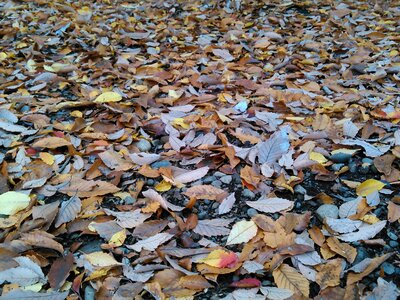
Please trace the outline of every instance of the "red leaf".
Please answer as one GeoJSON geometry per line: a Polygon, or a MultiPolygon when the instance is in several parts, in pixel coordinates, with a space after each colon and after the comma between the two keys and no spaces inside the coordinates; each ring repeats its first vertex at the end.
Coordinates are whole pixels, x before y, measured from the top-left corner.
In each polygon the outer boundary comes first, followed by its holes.
{"type": "Polygon", "coordinates": [[[245,279],[244,279],[231,283],[230,287],[241,288],[248,288],[259,287],[261,286],[261,282],[258,279],[254,278],[247,278],[245,279]]]}

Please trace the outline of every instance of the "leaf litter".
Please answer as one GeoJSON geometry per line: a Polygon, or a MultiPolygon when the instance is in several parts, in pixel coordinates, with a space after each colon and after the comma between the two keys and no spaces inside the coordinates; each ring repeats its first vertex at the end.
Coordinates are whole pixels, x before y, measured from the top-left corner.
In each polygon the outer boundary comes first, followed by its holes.
{"type": "Polygon", "coordinates": [[[354,1],[308,2],[251,1],[133,2],[3,1],[0,5],[1,26],[0,69],[0,207],[1,299],[270,299],[309,298],[320,299],[397,298],[399,291],[400,154],[399,109],[400,54],[397,46],[400,13],[395,1],[371,2],[354,1]]]}

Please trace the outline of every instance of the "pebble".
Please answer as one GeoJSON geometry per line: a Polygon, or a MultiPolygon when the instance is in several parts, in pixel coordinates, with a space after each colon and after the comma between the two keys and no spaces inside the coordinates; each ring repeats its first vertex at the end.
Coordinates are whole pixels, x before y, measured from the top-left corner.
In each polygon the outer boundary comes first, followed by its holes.
{"type": "Polygon", "coordinates": [[[247,214],[250,218],[257,214],[258,214],[257,210],[253,208],[250,208],[247,210],[247,214]]]}
{"type": "Polygon", "coordinates": [[[387,234],[390,239],[396,241],[398,240],[398,236],[393,232],[392,231],[388,231],[387,234]]]}
{"type": "Polygon", "coordinates": [[[210,204],[210,200],[206,199],[204,200],[204,204],[208,206],[210,204]]]}
{"type": "Polygon", "coordinates": [[[167,167],[171,166],[171,163],[168,161],[159,161],[152,163],[151,166],[153,169],[157,169],[163,167],[167,167]]]}
{"type": "Polygon", "coordinates": [[[232,176],[230,175],[226,175],[222,177],[221,176],[220,181],[225,184],[230,184],[232,181],[232,176]]]}
{"type": "Polygon", "coordinates": [[[153,186],[155,184],[155,180],[153,179],[148,179],[147,181],[147,185],[153,186]]]}
{"type": "Polygon", "coordinates": [[[211,185],[218,188],[221,188],[222,184],[223,183],[219,180],[216,180],[212,182],[211,185]]]}
{"type": "Polygon", "coordinates": [[[198,213],[198,219],[203,220],[204,218],[205,220],[208,214],[206,211],[201,211],[203,212],[198,213]]]}
{"type": "Polygon", "coordinates": [[[362,261],[363,260],[368,257],[368,253],[366,249],[362,247],[359,247],[357,250],[357,255],[353,264],[356,264],[362,261]]]}
{"type": "Polygon", "coordinates": [[[343,163],[336,163],[332,165],[332,170],[335,171],[339,171],[344,165],[343,163]]]}
{"type": "Polygon", "coordinates": [[[195,181],[191,183],[192,186],[201,185],[203,184],[203,181],[199,180],[195,181]]]}
{"type": "Polygon", "coordinates": [[[22,108],[20,110],[21,113],[24,113],[30,111],[30,107],[26,105],[22,106],[22,108]]]}
{"type": "Polygon", "coordinates": [[[101,246],[102,242],[100,240],[98,241],[92,241],[82,244],[84,245],[80,248],[80,252],[86,253],[86,254],[99,251],[102,251],[101,246]]]}
{"type": "Polygon", "coordinates": [[[302,206],[303,205],[301,201],[296,201],[295,203],[295,207],[296,209],[300,209],[302,206]]]}
{"type": "Polygon", "coordinates": [[[217,180],[216,176],[208,176],[203,179],[203,183],[208,184],[212,183],[213,181],[217,180]]]}
{"type": "Polygon", "coordinates": [[[391,275],[395,273],[395,267],[391,264],[386,262],[382,264],[383,269],[384,271],[387,275],[391,275]]]}
{"type": "Polygon", "coordinates": [[[272,284],[272,282],[268,280],[263,280],[262,283],[263,286],[271,286],[272,284]]]}
{"type": "Polygon", "coordinates": [[[95,299],[95,295],[96,291],[89,285],[85,287],[84,294],[84,299],[86,300],[90,300],[95,299]]]}
{"type": "Polygon", "coordinates": [[[227,174],[218,171],[214,173],[214,176],[219,177],[225,176],[227,174]]]}
{"type": "Polygon", "coordinates": [[[373,164],[373,160],[369,158],[363,158],[362,161],[362,163],[365,163],[371,165],[373,164]]]}
{"type": "Polygon", "coordinates": [[[377,208],[374,212],[375,215],[379,218],[382,213],[383,213],[383,209],[381,208],[377,208]]]}
{"type": "Polygon", "coordinates": [[[215,201],[212,206],[212,209],[215,209],[213,210],[217,209],[218,209],[218,208],[220,204],[220,203],[215,201]]]}
{"type": "Polygon", "coordinates": [[[355,161],[351,161],[353,162],[350,162],[348,166],[349,166],[349,171],[352,173],[357,173],[358,171],[357,163],[355,161]]]}
{"type": "Polygon", "coordinates": [[[323,204],[317,209],[316,213],[318,217],[322,220],[327,217],[337,219],[339,214],[339,209],[335,205],[329,204],[323,204]]]}
{"type": "Polygon", "coordinates": [[[363,163],[359,168],[360,175],[361,174],[368,174],[368,173],[370,169],[370,165],[365,163],[363,163]]]}
{"type": "Polygon", "coordinates": [[[349,161],[351,159],[352,155],[347,153],[343,153],[339,152],[340,153],[336,153],[332,155],[331,156],[330,158],[333,162],[338,163],[345,163],[349,161]]]}
{"type": "Polygon", "coordinates": [[[241,178],[239,174],[235,174],[234,173],[233,178],[234,183],[241,184],[241,178]]]}
{"type": "Polygon", "coordinates": [[[130,205],[130,204],[134,204],[136,202],[136,198],[135,200],[132,196],[128,196],[124,198],[124,200],[125,204],[130,205]]]}
{"type": "Polygon", "coordinates": [[[150,148],[152,147],[150,142],[145,139],[140,139],[139,141],[135,143],[135,146],[142,152],[146,152],[152,149],[150,148]]]}
{"type": "Polygon", "coordinates": [[[393,240],[389,241],[389,246],[392,248],[398,248],[399,247],[399,243],[396,241],[393,240]]]}
{"type": "Polygon", "coordinates": [[[251,198],[251,199],[255,198],[255,194],[251,191],[248,189],[244,189],[242,193],[243,198],[244,197],[251,198]]]}

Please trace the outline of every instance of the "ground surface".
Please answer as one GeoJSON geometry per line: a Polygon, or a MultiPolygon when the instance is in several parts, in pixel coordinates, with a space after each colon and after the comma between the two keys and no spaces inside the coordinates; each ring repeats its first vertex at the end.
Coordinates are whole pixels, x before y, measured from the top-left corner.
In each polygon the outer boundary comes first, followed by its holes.
{"type": "Polygon", "coordinates": [[[400,134],[399,84],[400,80],[399,29],[400,6],[395,2],[283,1],[245,2],[240,11],[230,11],[208,1],[93,1],[37,1],[1,1],[0,10],[0,267],[1,299],[369,299],[395,299],[399,296],[400,134]]]}

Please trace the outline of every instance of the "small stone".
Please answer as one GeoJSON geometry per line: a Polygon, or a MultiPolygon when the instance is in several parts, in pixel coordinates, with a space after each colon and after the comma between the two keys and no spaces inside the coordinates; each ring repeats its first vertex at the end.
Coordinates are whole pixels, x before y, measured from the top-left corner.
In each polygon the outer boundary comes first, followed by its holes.
{"type": "Polygon", "coordinates": [[[242,193],[242,194],[243,197],[252,198],[250,199],[255,198],[255,194],[251,191],[248,189],[244,189],[242,193]]]}
{"type": "Polygon", "coordinates": [[[152,163],[151,166],[153,169],[158,169],[162,167],[167,167],[171,166],[171,163],[168,161],[159,161],[152,163]]]}
{"type": "Polygon", "coordinates": [[[345,163],[349,161],[351,159],[352,155],[347,153],[337,152],[339,153],[332,154],[330,158],[333,162],[338,163],[345,163]]]}
{"type": "Polygon", "coordinates": [[[146,152],[152,149],[150,148],[152,147],[150,142],[145,139],[140,139],[139,141],[135,143],[135,146],[142,152],[146,152]]]}
{"type": "Polygon", "coordinates": [[[222,184],[223,183],[219,180],[216,180],[212,182],[211,185],[218,188],[221,188],[222,184]]]}
{"type": "Polygon", "coordinates": [[[394,233],[392,231],[388,231],[387,234],[390,239],[396,241],[398,240],[398,236],[394,233]]]}
{"type": "Polygon", "coordinates": [[[373,164],[373,160],[369,158],[363,158],[362,160],[362,164],[363,163],[371,165],[373,164]]]}
{"type": "Polygon", "coordinates": [[[233,178],[234,183],[241,184],[241,178],[239,174],[235,174],[234,173],[233,178]]]}
{"type": "Polygon", "coordinates": [[[219,177],[225,176],[227,174],[218,171],[214,173],[214,176],[219,177]]]}
{"type": "Polygon", "coordinates": [[[399,243],[396,241],[393,240],[389,241],[389,246],[392,248],[398,248],[399,247],[399,243]]]}
{"type": "Polygon", "coordinates": [[[222,177],[221,176],[220,181],[223,182],[225,184],[230,184],[232,181],[232,176],[230,175],[226,175],[222,177]]]}
{"type": "Polygon", "coordinates": [[[263,286],[271,286],[272,284],[272,282],[268,280],[263,280],[262,283],[263,286]]]}
{"type": "Polygon", "coordinates": [[[210,200],[206,199],[204,200],[204,204],[208,206],[210,204],[210,200]]]}
{"type": "Polygon", "coordinates": [[[203,179],[203,183],[208,184],[212,183],[213,181],[217,180],[215,176],[208,176],[203,179]]]}
{"type": "Polygon", "coordinates": [[[377,208],[374,212],[375,215],[379,218],[382,214],[383,213],[383,209],[380,207],[381,208],[377,208]]]}
{"type": "Polygon", "coordinates": [[[349,171],[352,173],[357,173],[358,171],[357,163],[353,161],[350,163],[349,164],[349,171]]]}
{"type": "Polygon", "coordinates": [[[302,206],[303,205],[301,201],[296,201],[295,203],[295,207],[296,209],[300,209],[302,206]]]}
{"type": "Polygon", "coordinates": [[[207,218],[208,213],[205,211],[203,211],[198,214],[198,219],[202,220],[207,218]]]}
{"type": "Polygon", "coordinates": [[[128,196],[124,198],[124,203],[128,205],[134,204],[136,202],[136,198],[135,200],[132,196],[128,196]]]}
{"type": "Polygon", "coordinates": [[[213,206],[212,204],[212,209],[216,210],[216,208],[217,210],[220,204],[219,202],[214,201],[213,206]]]}
{"type": "Polygon", "coordinates": [[[194,186],[198,185],[202,185],[204,183],[200,180],[199,180],[192,182],[191,185],[194,186]]]}
{"type": "Polygon", "coordinates": [[[362,247],[358,247],[360,248],[357,248],[357,255],[355,259],[354,264],[356,264],[362,261],[363,260],[368,257],[368,253],[366,249],[362,247]]]}
{"type": "Polygon", "coordinates": [[[391,275],[395,273],[395,267],[391,264],[387,262],[383,263],[382,266],[384,271],[387,275],[391,275]]]}
{"type": "Polygon", "coordinates": [[[332,170],[335,171],[339,171],[344,165],[343,163],[336,163],[332,165],[332,170]]]}
{"type": "Polygon", "coordinates": [[[368,164],[363,163],[360,167],[359,169],[359,173],[362,174],[368,174],[370,167],[368,164]]]}
{"type": "Polygon", "coordinates": [[[152,186],[155,184],[155,180],[153,179],[148,179],[147,181],[147,185],[152,186]]]}
{"type": "Polygon", "coordinates": [[[247,214],[250,218],[257,214],[258,214],[257,210],[253,208],[250,208],[247,210],[247,214]]]}
{"type": "Polygon", "coordinates": [[[339,209],[335,205],[329,204],[323,204],[317,209],[316,213],[319,218],[321,221],[325,219],[324,218],[328,217],[332,218],[337,219],[339,214],[339,209]]]}
{"type": "Polygon", "coordinates": [[[95,299],[95,295],[96,291],[89,285],[85,287],[84,294],[84,299],[86,300],[90,300],[95,299]]]}
{"type": "Polygon", "coordinates": [[[232,276],[232,281],[235,281],[233,282],[238,281],[240,280],[240,277],[236,275],[232,276]]]}

